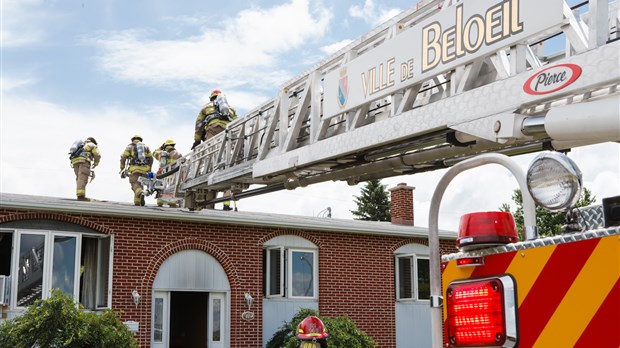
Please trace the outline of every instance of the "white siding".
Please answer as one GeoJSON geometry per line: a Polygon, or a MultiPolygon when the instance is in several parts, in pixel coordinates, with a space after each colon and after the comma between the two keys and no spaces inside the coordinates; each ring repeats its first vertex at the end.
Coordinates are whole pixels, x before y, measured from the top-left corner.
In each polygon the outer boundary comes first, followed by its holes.
{"type": "Polygon", "coordinates": [[[153,290],[178,290],[189,291],[226,292],[230,290],[230,286],[225,272],[223,268],[215,258],[204,252],[197,250],[186,250],[177,253],[169,257],[161,266],[158,272],[153,285],[153,290]]]}
{"type": "Polygon", "coordinates": [[[431,348],[431,334],[430,311],[430,306],[428,301],[422,301],[418,302],[396,302],[396,348],[431,348]]]}

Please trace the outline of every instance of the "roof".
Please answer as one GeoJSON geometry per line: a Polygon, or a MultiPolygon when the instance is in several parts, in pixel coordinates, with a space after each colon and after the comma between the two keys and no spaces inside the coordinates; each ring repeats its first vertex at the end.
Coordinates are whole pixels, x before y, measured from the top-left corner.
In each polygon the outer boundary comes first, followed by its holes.
{"type": "MultiPolygon", "coordinates": [[[[136,206],[131,203],[104,201],[96,201],[86,202],[68,198],[40,196],[6,193],[0,193],[0,208],[58,213],[83,214],[88,214],[104,216],[141,218],[195,222],[283,228],[353,233],[389,236],[428,238],[428,228],[422,227],[393,224],[389,222],[382,222],[313,217],[268,213],[263,213],[240,211],[226,211],[205,209],[198,211],[190,211],[184,208],[176,208],[158,207],[153,205],[141,206],[136,206]]],[[[439,237],[443,239],[456,239],[456,231],[439,230],[439,237]]]]}

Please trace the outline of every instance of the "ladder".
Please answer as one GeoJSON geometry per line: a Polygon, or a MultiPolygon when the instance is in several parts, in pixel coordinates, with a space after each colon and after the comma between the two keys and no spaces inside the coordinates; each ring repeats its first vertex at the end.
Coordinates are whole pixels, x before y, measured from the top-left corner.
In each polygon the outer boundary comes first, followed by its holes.
{"type": "Polygon", "coordinates": [[[198,146],[182,160],[158,173],[163,197],[185,199],[185,206],[191,209],[203,208],[225,199],[216,197],[218,191],[232,190],[235,199],[282,189],[292,189],[326,181],[342,180],[352,185],[371,179],[418,173],[444,168],[480,153],[499,152],[510,156],[549,149],[558,150],[608,141],[620,141],[619,87],[620,81],[620,1],[592,0],[571,7],[563,0],[452,1],[425,0],[398,15],[281,86],[277,96],[230,123],[225,131],[198,146]],[[558,41],[563,50],[552,54],[545,53],[545,46],[558,41]],[[252,184],[260,187],[246,191],[252,184]]]}

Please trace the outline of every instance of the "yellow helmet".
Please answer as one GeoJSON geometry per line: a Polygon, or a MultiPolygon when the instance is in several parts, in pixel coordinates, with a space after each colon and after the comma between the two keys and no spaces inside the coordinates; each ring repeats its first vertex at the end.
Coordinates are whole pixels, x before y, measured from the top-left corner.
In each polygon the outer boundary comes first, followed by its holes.
{"type": "Polygon", "coordinates": [[[169,139],[164,142],[164,146],[170,146],[174,147],[176,144],[173,140],[169,139]]]}
{"type": "Polygon", "coordinates": [[[143,140],[143,138],[138,134],[136,134],[132,136],[131,140],[134,141],[136,139],[138,139],[141,143],[143,140]]]}
{"type": "Polygon", "coordinates": [[[212,91],[210,95],[210,100],[213,101],[218,95],[222,93],[220,90],[216,89],[212,91]]]}

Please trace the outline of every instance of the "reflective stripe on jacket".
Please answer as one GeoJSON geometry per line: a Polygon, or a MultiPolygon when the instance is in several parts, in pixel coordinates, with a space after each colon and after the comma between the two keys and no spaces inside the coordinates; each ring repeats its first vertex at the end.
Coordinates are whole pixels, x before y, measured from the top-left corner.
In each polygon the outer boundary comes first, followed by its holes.
{"type": "Polygon", "coordinates": [[[83,147],[81,153],[77,156],[73,157],[71,160],[71,165],[76,165],[74,164],[85,162],[92,163],[93,166],[97,166],[99,163],[101,157],[98,148],[95,144],[91,142],[87,142],[83,147]]]}

